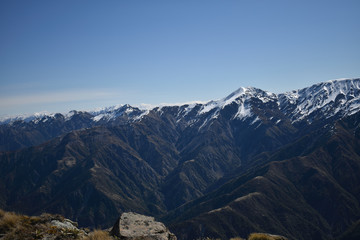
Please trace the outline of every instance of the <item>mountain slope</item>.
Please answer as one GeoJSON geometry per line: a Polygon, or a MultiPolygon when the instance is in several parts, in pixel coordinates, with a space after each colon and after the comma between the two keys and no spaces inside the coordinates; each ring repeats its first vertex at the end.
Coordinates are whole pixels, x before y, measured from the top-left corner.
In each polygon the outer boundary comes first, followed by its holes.
{"type": "Polygon", "coordinates": [[[321,119],[327,119],[336,116],[344,116],[351,115],[359,111],[360,107],[360,102],[359,98],[360,94],[360,83],[359,79],[344,79],[342,80],[334,80],[314,85],[310,87],[295,91],[283,94],[279,94],[280,103],[280,107],[284,113],[288,115],[292,121],[297,121],[306,120],[310,122],[321,119]]]}
{"type": "Polygon", "coordinates": [[[29,214],[39,214],[43,211],[62,214],[77,221],[83,226],[109,226],[122,211],[131,211],[161,217],[172,224],[174,231],[185,240],[189,235],[222,237],[247,236],[251,231],[276,233],[294,239],[328,239],[341,234],[359,218],[359,139],[360,79],[346,79],[316,84],[308,88],[282,94],[275,94],[252,87],[240,88],[225,98],[211,102],[157,107],[146,110],[124,105],[91,112],[73,112],[69,115],[55,114],[25,119],[5,120],[0,126],[0,186],[0,207],[29,214]]]}
{"type": "MultiPolygon", "coordinates": [[[[167,155],[174,155],[173,149],[167,145],[163,146],[158,143],[157,147],[161,148],[161,152],[156,149],[152,150],[153,154],[151,160],[142,158],[138,152],[128,143],[123,141],[121,136],[126,130],[118,128],[111,128],[97,127],[90,130],[76,131],[37,147],[30,148],[19,152],[1,153],[0,160],[2,164],[0,181],[5,185],[3,206],[23,212],[28,212],[34,214],[44,211],[65,213],[77,220],[83,225],[104,225],[112,223],[118,216],[119,211],[134,210],[146,213],[162,212],[161,200],[156,189],[160,182],[162,171],[166,171],[166,165],[171,171],[171,165],[166,158],[167,155]]],[[[130,133],[133,138],[139,137],[138,141],[143,146],[153,144],[150,133],[141,133],[130,133]]]]}
{"type": "Polygon", "coordinates": [[[182,238],[208,236],[226,238],[237,236],[246,236],[253,231],[268,232],[283,235],[291,239],[330,239],[341,234],[354,222],[360,218],[360,190],[359,186],[360,158],[360,128],[359,124],[360,114],[358,113],[334,124],[333,128],[329,128],[325,131],[316,131],[274,153],[267,159],[269,163],[250,169],[245,173],[225,184],[217,190],[197,200],[182,206],[170,214],[166,219],[175,223],[172,227],[176,234],[182,238]],[[309,138],[313,139],[311,149],[304,149],[309,142],[309,138]],[[293,152],[294,156],[284,156],[284,153],[288,154],[293,152]],[[298,153],[294,154],[295,149],[298,153]]]}

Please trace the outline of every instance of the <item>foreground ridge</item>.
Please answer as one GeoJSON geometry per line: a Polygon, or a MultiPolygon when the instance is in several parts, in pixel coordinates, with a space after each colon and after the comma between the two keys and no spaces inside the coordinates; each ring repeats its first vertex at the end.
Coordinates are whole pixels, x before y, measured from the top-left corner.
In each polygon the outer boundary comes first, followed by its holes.
{"type": "MultiPolygon", "coordinates": [[[[177,240],[176,236],[170,232],[163,223],[155,222],[154,218],[130,212],[123,213],[110,232],[106,230],[92,230],[78,228],[77,223],[65,218],[60,215],[55,215],[44,213],[40,216],[29,216],[16,214],[12,212],[6,212],[0,209],[0,239],[22,239],[65,240],[73,239],[86,240],[114,240],[118,239],[129,240],[177,240]]],[[[287,240],[287,238],[281,236],[264,233],[253,233],[249,235],[248,240],[255,240],[259,239],[266,240],[287,240]]],[[[243,238],[238,237],[231,240],[239,240],[243,238]]],[[[212,240],[208,237],[203,239],[212,240]]]]}

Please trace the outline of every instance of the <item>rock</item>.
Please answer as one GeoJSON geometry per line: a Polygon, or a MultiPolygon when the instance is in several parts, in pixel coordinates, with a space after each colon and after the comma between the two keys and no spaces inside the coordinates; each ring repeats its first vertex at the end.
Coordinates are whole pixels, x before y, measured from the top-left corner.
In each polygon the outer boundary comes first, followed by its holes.
{"type": "Polygon", "coordinates": [[[70,239],[81,239],[86,238],[87,234],[83,229],[79,229],[78,226],[77,222],[74,222],[69,219],[55,219],[50,221],[47,225],[51,227],[42,236],[42,240],[49,240],[70,239]]]}
{"type": "Polygon", "coordinates": [[[122,239],[137,240],[177,240],[176,236],[167,229],[163,223],[155,221],[153,217],[146,216],[131,212],[127,212],[122,214],[115,224],[110,233],[113,235],[118,237],[122,239]]]}
{"type": "Polygon", "coordinates": [[[62,222],[58,220],[53,220],[51,221],[51,225],[59,228],[69,229],[74,230],[78,230],[78,228],[77,228],[75,223],[70,220],[66,219],[65,218],[63,222],[62,222]]]}

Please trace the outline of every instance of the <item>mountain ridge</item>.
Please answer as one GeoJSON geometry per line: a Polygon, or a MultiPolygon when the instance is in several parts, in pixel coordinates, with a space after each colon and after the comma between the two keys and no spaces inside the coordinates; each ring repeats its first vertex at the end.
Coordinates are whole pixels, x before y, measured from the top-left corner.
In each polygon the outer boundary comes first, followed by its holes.
{"type": "Polygon", "coordinates": [[[291,239],[326,239],[338,236],[354,223],[360,215],[360,180],[355,175],[360,169],[359,149],[360,125],[359,114],[360,78],[321,83],[282,95],[270,93],[256,88],[240,88],[224,98],[203,104],[197,103],[174,106],[164,106],[143,110],[125,104],[100,110],[96,116],[88,112],[73,112],[69,118],[59,114],[30,121],[18,121],[0,125],[0,193],[0,207],[30,214],[39,214],[43,211],[59,213],[77,221],[84,226],[105,226],[112,223],[121,212],[134,211],[164,219],[181,239],[188,239],[190,233],[199,237],[213,236],[225,239],[230,237],[245,236],[252,231],[262,231],[283,235],[291,239]],[[339,214],[328,217],[326,210],[335,211],[323,198],[330,198],[335,204],[342,203],[339,214]],[[253,216],[243,209],[263,209],[253,216]],[[309,234],[298,237],[302,229],[309,229],[309,234]],[[262,212],[271,224],[261,220],[262,212]],[[341,176],[347,173],[349,183],[341,176]],[[235,226],[233,221],[241,223],[243,227],[235,226]],[[338,222],[331,220],[335,216],[339,218],[338,222]],[[305,176],[299,178],[297,171],[305,176]],[[323,205],[315,203],[323,200],[323,205]],[[191,208],[195,214],[189,215],[191,208]],[[215,220],[210,223],[207,218],[215,220]]]}
{"type": "MultiPolygon", "coordinates": [[[[269,101],[265,98],[261,98],[265,96],[276,98],[280,101],[279,105],[285,105],[285,102],[292,104],[296,103],[300,97],[300,102],[303,102],[308,99],[302,100],[302,95],[306,95],[313,94],[312,89],[319,88],[325,88],[325,92],[329,86],[331,91],[335,88],[340,88],[340,92],[342,94],[350,89],[356,90],[360,88],[359,78],[343,78],[339,79],[330,80],[316,84],[313,84],[312,86],[277,94],[254,87],[241,87],[222,99],[205,102],[199,101],[194,101],[191,103],[184,103],[164,105],[158,105],[147,107],[132,106],[128,104],[123,104],[106,107],[95,110],[85,111],[79,111],[73,110],[67,113],[51,113],[43,112],[32,114],[18,115],[7,117],[5,116],[0,119],[0,124],[10,124],[16,121],[20,121],[29,122],[33,121],[37,123],[42,120],[46,122],[46,118],[52,118],[59,114],[63,115],[66,120],[68,120],[77,113],[88,113],[93,116],[93,121],[110,120],[125,114],[131,113],[135,110],[135,119],[139,119],[143,115],[155,109],[161,109],[165,107],[182,107],[187,106],[187,112],[197,105],[201,105],[203,106],[199,114],[205,113],[216,107],[216,106],[222,108],[239,98],[256,97],[265,101],[269,101]],[[261,94],[255,95],[260,92],[264,93],[260,96],[261,94]],[[349,83],[347,84],[341,84],[343,83],[349,83]]],[[[356,106],[356,108],[350,109],[354,112],[360,107],[356,106]]],[[[356,96],[352,95],[353,98],[358,96],[358,91],[356,91],[356,96]]],[[[297,113],[301,112],[300,108],[297,113]]],[[[323,105],[315,107],[323,107],[323,105]]],[[[329,100],[336,100],[334,98],[329,100]]]]}
{"type": "Polygon", "coordinates": [[[360,110],[360,78],[349,79],[334,80],[312,85],[313,86],[281,94],[275,94],[252,87],[240,88],[222,99],[205,103],[194,103],[190,104],[154,107],[146,110],[131,106],[127,104],[110,107],[91,112],[81,111],[71,111],[67,114],[63,115],[59,113],[46,115],[35,115],[24,118],[19,117],[9,118],[0,122],[0,151],[15,150],[25,147],[33,146],[74,130],[104,125],[116,126],[141,121],[144,117],[148,117],[152,114],[161,114],[166,110],[176,120],[172,123],[183,128],[196,126],[199,131],[218,117],[221,111],[225,109],[232,109],[231,113],[228,111],[230,121],[240,120],[252,125],[256,124],[258,126],[265,122],[271,121],[277,124],[284,123],[294,125],[307,125],[313,122],[326,121],[330,118],[339,118],[355,113],[360,110]],[[261,109],[260,105],[271,105],[271,113],[261,109]],[[9,136],[6,140],[4,136],[9,136]]]}

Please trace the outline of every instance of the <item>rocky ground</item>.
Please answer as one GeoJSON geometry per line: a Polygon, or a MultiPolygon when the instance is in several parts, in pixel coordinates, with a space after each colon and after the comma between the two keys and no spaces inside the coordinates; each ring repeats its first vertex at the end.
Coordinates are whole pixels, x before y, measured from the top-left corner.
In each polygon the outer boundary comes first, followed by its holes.
{"type": "Polygon", "coordinates": [[[21,215],[11,212],[6,212],[0,209],[0,239],[7,240],[21,239],[28,240],[32,239],[51,240],[79,239],[84,240],[109,240],[118,239],[139,240],[143,239],[150,240],[176,240],[176,236],[167,229],[163,223],[155,221],[153,217],[149,217],[134,213],[124,213],[115,224],[111,231],[105,230],[97,230],[91,231],[88,229],[78,228],[77,223],[65,218],[60,215],[44,214],[40,216],[29,216],[21,215]]]}
{"type": "MultiPolygon", "coordinates": [[[[146,216],[131,212],[123,213],[116,222],[111,230],[94,230],[79,228],[77,223],[65,218],[61,215],[45,214],[38,216],[30,216],[22,215],[11,212],[6,212],[0,209],[0,240],[32,240],[36,239],[47,240],[68,240],[72,239],[87,240],[116,240],[120,239],[125,240],[177,240],[176,236],[162,223],[157,221],[152,217],[146,216]]],[[[252,233],[247,240],[288,240],[285,237],[263,233],[252,233]]],[[[245,240],[242,238],[233,238],[229,240],[245,240]]],[[[213,240],[210,238],[204,238],[200,240],[213,240]]]]}
{"type": "Polygon", "coordinates": [[[92,239],[89,236],[90,231],[86,229],[79,229],[76,223],[59,215],[43,214],[40,216],[33,216],[31,217],[23,215],[16,214],[12,212],[7,212],[0,210],[0,238],[5,240],[9,239],[40,239],[49,240],[72,239],[92,239]]]}

